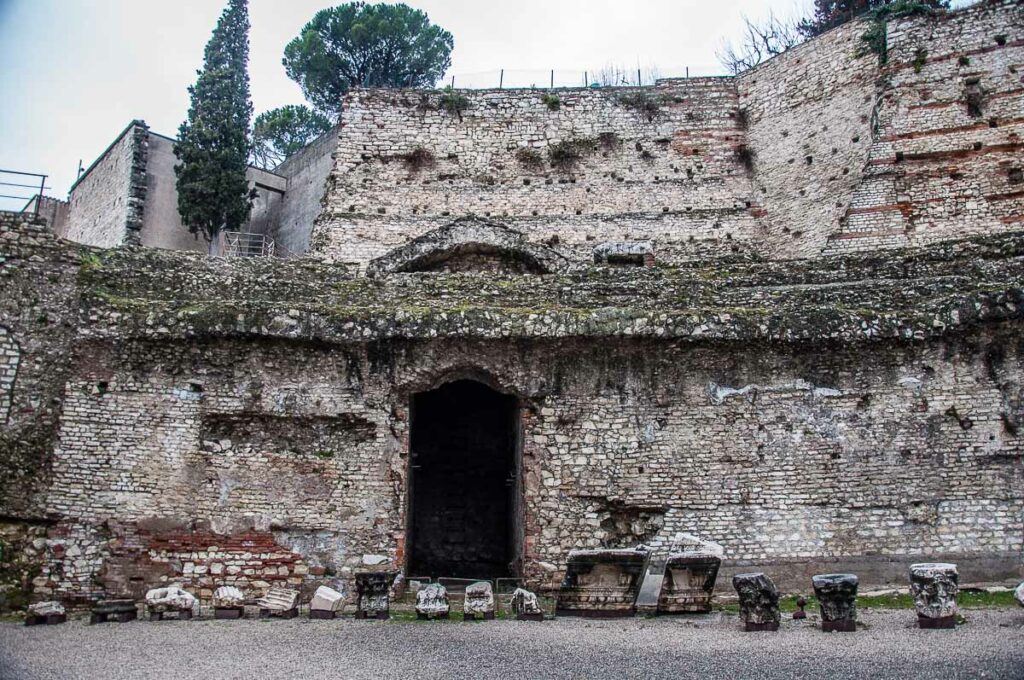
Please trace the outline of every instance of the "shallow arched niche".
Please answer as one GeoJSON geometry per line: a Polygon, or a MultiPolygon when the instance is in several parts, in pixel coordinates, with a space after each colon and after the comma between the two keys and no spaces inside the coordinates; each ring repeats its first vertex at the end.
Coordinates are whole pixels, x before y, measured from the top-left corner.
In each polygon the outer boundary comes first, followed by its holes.
{"type": "Polygon", "coordinates": [[[393,273],[450,271],[525,274],[545,274],[563,271],[568,263],[565,257],[550,248],[529,242],[523,234],[500,224],[474,217],[466,217],[430,231],[370,262],[367,269],[368,276],[382,276],[393,273]]]}

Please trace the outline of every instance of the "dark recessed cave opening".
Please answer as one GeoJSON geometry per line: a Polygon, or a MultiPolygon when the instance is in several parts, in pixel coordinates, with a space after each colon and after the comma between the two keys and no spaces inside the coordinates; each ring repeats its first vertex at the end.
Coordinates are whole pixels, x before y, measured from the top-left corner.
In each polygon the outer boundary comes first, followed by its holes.
{"type": "Polygon", "coordinates": [[[430,391],[414,395],[412,402],[411,445],[409,567],[410,576],[438,576],[490,579],[511,576],[515,550],[517,501],[515,477],[517,414],[515,397],[498,392],[481,383],[469,380],[459,380],[430,391]]]}

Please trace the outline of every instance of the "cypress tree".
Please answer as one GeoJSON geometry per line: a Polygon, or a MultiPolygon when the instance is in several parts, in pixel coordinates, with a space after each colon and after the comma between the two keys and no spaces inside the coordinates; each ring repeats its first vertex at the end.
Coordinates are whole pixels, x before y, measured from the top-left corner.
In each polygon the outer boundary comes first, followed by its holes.
{"type": "Polygon", "coordinates": [[[249,191],[246,175],[247,163],[251,149],[249,130],[253,110],[250,98],[248,70],[248,35],[249,25],[247,0],[229,0],[205,49],[203,66],[194,85],[189,88],[191,101],[187,119],[180,127],[175,153],[180,162],[176,167],[178,207],[183,223],[193,235],[201,235],[209,242],[212,253],[217,235],[222,231],[236,230],[246,223],[255,193],[249,191]]]}

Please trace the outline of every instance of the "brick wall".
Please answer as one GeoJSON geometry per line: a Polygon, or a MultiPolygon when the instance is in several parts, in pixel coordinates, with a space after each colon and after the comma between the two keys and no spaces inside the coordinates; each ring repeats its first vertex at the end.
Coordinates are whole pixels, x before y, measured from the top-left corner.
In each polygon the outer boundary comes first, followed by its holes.
{"type": "Polygon", "coordinates": [[[1024,205],[1020,136],[1024,129],[1024,88],[1019,70],[1024,62],[1024,9],[1016,2],[986,2],[945,16],[908,18],[889,22],[888,51],[874,137],[864,179],[856,192],[838,230],[830,234],[825,252],[845,252],[920,243],[1018,228],[1024,205]]]}

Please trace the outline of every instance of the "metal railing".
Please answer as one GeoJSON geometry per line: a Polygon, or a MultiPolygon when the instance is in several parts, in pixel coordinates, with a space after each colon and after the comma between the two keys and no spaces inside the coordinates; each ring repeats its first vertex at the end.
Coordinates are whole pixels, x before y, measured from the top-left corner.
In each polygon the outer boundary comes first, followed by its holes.
{"type": "Polygon", "coordinates": [[[273,239],[266,235],[241,232],[224,232],[223,257],[273,257],[275,253],[275,244],[273,239]]]}
{"type": "Polygon", "coordinates": [[[21,208],[12,212],[25,212],[34,204],[34,214],[38,215],[41,201],[46,189],[51,188],[46,186],[47,175],[42,174],[0,169],[0,198],[4,201],[17,201],[21,208]],[[23,189],[30,189],[34,192],[26,195],[23,189]],[[30,179],[36,177],[38,181],[30,179]]]}
{"type": "Polygon", "coordinates": [[[494,69],[488,71],[449,73],[436,87],[451,87],[457,89],[523,89],[625,87],[652,86],[660,79],[718,76],[723,74],[722,67],[707,65],[661,67],[651,66],[629,67],[615,65],[609,65],[591,70],[578,69],[494,69]]]}

